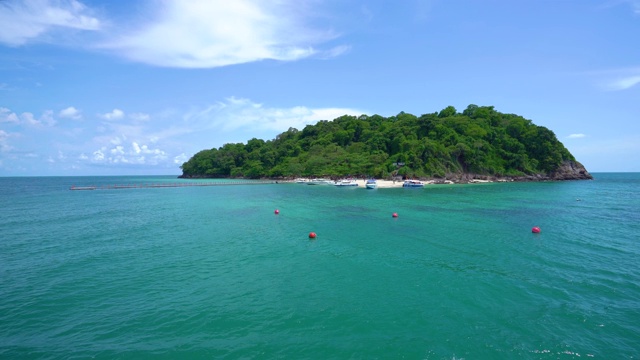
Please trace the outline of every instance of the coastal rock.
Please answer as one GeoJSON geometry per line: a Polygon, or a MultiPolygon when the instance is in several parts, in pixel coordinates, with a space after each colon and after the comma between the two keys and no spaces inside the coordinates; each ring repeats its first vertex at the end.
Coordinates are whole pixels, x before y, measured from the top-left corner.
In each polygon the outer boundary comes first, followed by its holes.
{"type": "Polygon", "coordinates": [[[594,178],[592,176],[580,162],[567,160],[562,163],[556,170],[550,174],[550,180],[590,180],[594,178]]]}
{"type": "Polygon", "coordinates": [[[483,181],[496,182],[508,182],[513,181],[522,182],[545,181],[585,180],[589,180],[594,179],[582,164],[576,161],[566,160],[553,172],[546,174],[534,174],[519,176],[504,176],[504,177],[492,175],[467,173],[447,173],[444,179],[434,179],[430,180],[434,184],[444,184],[450,182],[461,184],[483,181]]]}

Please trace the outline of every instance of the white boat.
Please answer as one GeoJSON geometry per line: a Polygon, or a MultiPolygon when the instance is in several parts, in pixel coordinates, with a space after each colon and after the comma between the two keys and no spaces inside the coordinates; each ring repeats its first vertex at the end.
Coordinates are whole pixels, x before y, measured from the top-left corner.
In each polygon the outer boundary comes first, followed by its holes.
{"type": "Polygon", "coordinates": [[[377,183],[375,179],[368,179],[365,184],[366,189],[376,189],[377,187],[377,183]]]}
{"type": "Polygon", "coordinates": [[[403,184],[403,187],[410,188],[424,187],[424,183],[422,181],[416,180],[405,180],[403,184]]]}
{"type": "Polygon", "coordinates": [[[357,181],[348,179],[342,179],[344,180],[340,180],[336,181],[334,185],[336,186],[345,187],[358,187],[357,181]]]}
{"type": "Polygon", "coordinates": [[[314,178],[305,183],[308,185],[329,185],[334,183],[334,182],[328,179],[320,178],[314,178]]]}
{"type": "Polygon", "coordinates": [[[309,182],[309,179],[303,178],[298,178],[294,180],[296,184],[297,183],[300,184],[305,184],[309,182]]]}

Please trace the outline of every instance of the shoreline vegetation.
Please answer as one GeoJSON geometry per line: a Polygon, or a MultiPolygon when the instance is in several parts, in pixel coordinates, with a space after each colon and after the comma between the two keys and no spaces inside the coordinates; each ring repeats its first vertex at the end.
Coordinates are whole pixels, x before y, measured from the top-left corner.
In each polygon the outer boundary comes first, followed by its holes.
{"type": "Polygon", "coordinates": [[[438,112],[417,116],[401,112],[397,116],[383,117],[379,115],[342,116],[331,121],[322,120],[314,125],[307,125],[302,131],[292,128],[267,141],[254,138],[245,143],[225,144],[221,147],[200,151],[180,166],[183,173],[178,177],[186,179],[219,178],[287,180],[320,177],[335,179],[348,178],[360,179],[375,178],[402,184],[402,179],[416,179],[433,184],[487,182],[577,180],[593,179],[589,173],[562,144],[552,131],[518,115],[500,113],[491,106],[479,106],[471,104],[460,114],[452,105],[438,112]]]}

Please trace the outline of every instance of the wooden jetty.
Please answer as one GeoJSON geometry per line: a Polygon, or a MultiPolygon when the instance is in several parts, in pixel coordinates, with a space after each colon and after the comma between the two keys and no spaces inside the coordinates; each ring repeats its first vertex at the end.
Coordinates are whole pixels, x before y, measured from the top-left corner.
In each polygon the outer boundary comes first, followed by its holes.
{"type": "Polygon", "coordinates": [[[190,187],[220,186],[241,185],[255,185],[274,184],[291,182],[287,180],[254,180],[252,181],[229,181],[207,182],[189,182],[167,183],[143,183],[125,184],[80,186],[71,185],[70,190],[82,191],[93,190],[104,190],[127,189],[167,188],[190,187]]]}

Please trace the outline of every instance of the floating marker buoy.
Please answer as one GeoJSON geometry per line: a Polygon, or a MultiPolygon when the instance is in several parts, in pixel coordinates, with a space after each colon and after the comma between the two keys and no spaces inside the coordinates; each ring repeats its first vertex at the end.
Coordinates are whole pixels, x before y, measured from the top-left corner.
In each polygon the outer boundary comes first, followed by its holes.
{"type": "Polygon", "coordinates": [[[309,234],[309,238],[310,238],[312,239],[317,237],[315,236],[317,236],[315,232],[310,232],[309,234]]]}
{"type": "Polygon", "coordinates": [[[538,227],[536,226],[532,228],[532,233],[540,233],[541,229],[538,227]]]}
{"type": "Polygon", "coordinates": [[[393,218],[397,218],[398,216],[398,214],[394,212],[392,215],[393,218]]]}
{"type": "Polygon", "coordinates": [[[279,214],[279,210],[277,208],[274,212],[274,214],[278,215],[279,214]]]}

